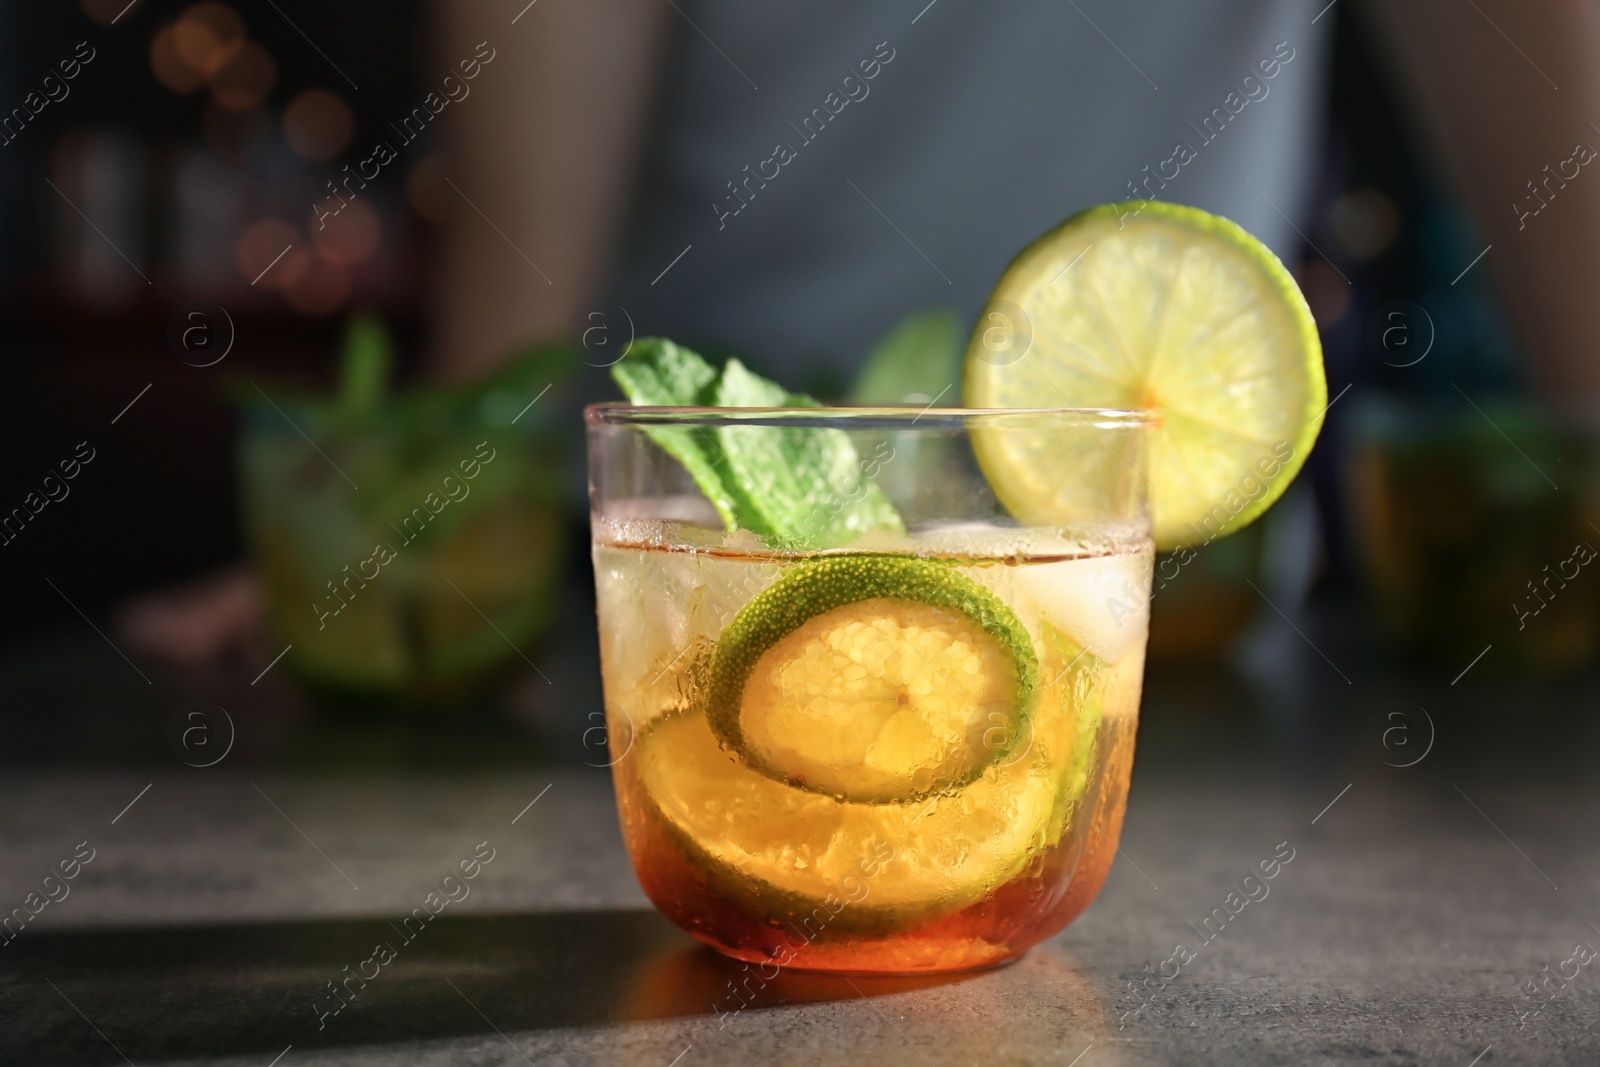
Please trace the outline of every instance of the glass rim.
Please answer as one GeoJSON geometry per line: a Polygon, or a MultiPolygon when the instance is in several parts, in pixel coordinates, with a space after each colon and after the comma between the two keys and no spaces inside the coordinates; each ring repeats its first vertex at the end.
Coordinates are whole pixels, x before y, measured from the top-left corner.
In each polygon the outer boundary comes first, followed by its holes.
{"type": "Polygon", "coordinates": [[[587,425],[719,425],[850,424],[865,429],[915,425],[925,429],[950,428],[975,421],[984,422],[1022,418],[1047,418],[1071,425],[1107,429],[1158,425],[1159,413],[1150,409],[1094,408],[978,408],[902,405],[785,407],[638,406],[621,402],[606,402],[587,405],[583,410],[587,425]]]}

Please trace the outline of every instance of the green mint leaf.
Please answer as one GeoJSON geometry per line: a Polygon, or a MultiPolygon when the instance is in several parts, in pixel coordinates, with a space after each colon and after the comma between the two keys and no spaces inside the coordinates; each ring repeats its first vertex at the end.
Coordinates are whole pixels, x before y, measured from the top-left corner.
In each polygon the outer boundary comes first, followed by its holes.
{"type": "MultiPolygon", "coordinates": [[[[771,544],[799,548],[827,547],[846,543],[875,528],[904,529],[899,513],[870,478],[878,463],[862,461],[848,436],[841,430],[763,426],[726,426],[717,428],[648,427],[645,433],[684,466],[731,530],[749,529],[771,544]]],[[[633,404],[659,406],[776,407],[817,406],[817,402],[752,373],[739,360],[731,360],[719,374],[697,354],[663,339],[638,340],[627,358],[612,368],[612,375],[633,404]]]]}
{"type": "Polygon", "coordinates": [[[699,354],[663,338],[648,337],[638,339],[625,357],[611,368],[612,376],[634,406],[688,407],[705,405],[710,400],[712,387],[717,377],[717,370],[699,354]]]}
{"type": "MultiPolygon", "coordinates": [[[[750,526],[771,543],[799,549],[842,545],[879,526],[903,531],[903,522],[893,506],[869,478],[850,439],[842,430],[761,426],[726,426],[718,430],[725,484],[734,490],[746,510],[760,519],[750,526]]],[[[802,394],[794,394],[751,372],[735,358],[727,363],[713,393],[716,407],[818,407],[816,400],[802,394]]]]}
{"type": "MultiPolygon", "coordinates": [[[[718,374],[715,368],[695,352],[662,338],[643,338],[636,341],[625,357],[611,368],[611,375],[633,406],[692,407],[712,403],[711,394],[718,374]]],[[[751,526],[727,485],[713,457],[720,456],[720,445],[715,439],[715,431],[702,427],[645,426],[644,432],[661,448],[681,463],[718,513],[730,531],[751,526]]]]}

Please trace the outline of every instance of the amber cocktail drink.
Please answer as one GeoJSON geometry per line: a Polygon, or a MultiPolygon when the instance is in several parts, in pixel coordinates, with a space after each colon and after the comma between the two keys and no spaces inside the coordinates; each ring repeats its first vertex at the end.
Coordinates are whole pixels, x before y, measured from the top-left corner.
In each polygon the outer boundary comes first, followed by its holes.
{"type": "Polygon", "coordinates": [[[1009,960],[1070,922],[1095,896],[1113,859],[1127,794],[1142,676],[1153,549],[1139,470],[1145,418],[1136,412],[793,409],[684,411],[603,405],[589,410],[594,556],[609,744],[625,841],[643,888],[662,913],[728,956],[801,968],[858,973],[939,972],[1009,960]],[[789,456],[802,473],[819,452],[838,459],[761,533],[730,526],[691,468],[703,460],[737,472],[789,456]],[[1068,483],[1007,508],[992,493],[982,467],[1037,450],[1082,454],[1068,483]]]}

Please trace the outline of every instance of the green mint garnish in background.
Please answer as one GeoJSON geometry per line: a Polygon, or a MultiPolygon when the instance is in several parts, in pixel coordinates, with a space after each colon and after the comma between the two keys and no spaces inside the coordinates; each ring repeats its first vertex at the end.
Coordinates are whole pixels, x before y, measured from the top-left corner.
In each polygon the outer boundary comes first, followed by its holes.
{"type": "Polygon", "coordinates": [[[393,342],[382,319],[370,313],[358,312],[350,317],[346,327],[337,388],[337,405],[350,418],[371,415],[384,400],[389,383],[393,361],[393,342]]]}
{"type": "MultiPolygon", "coordinates": [[[[865,466],[848,435],[839,429],[733,425],[717,427],[647,427],[648,436],[683,465],[730,530],[749,529],[775,547],[820,548],[846,544],[873,529],[904,530],[900,515],[880,489],[864,474],[865,466]]],[[[658,337],[637,340],[627,357],[612,368],[612,376],[633,405],[676,407],[816,407],[818,402],[754,374],[733,358],[719,371],[693,351],[658,337]]]]}
{"type": "Polygon", "coordinates": [[[396,384],[396,343],[381,316],[359,311],[349,318],[337,355],[336,384],[331,395],[268,380],[229,379],[229,391],[249,410],[262,412],[265,425],[289,434],[292,449],[302,448],[301,430],[332,455],[361,489],[357,493],[313,452],[310,461],[333,477],[330,492],[353,494],[350,501],[324,507],[306,502],[300,522],[328,524],[320,540],[333,545],[348,537],[351,516],[371,520],[376,530],[391,530],[421,506],[434,517],[426,523],[430,545],[447,539],[451,531],[478,520],[484,512],[536,498],[543,505],[558,506],[566,487],[560,456],[563,450],[560,409],[546,392],[568,380],[580,364],[575,348],[564,343],[526,346],[510,353],[503,366],[486,379],[463,385],[417,384],[402,388],[396,384]],[[483,442],[498,456],[471,480],[470,491],[436,513],[425,504],[431,493],[438,500],[451,490],[440,483],[449,474],[460,482],[460,462],[475,460],[483,442]]]}
{"type": "Polygon", "coordinates": [[[953,308],[933,307],[905,316],[873,343],[847,396],[851,403],[865,405],[930,404],[942,397],[948,407],[958,405],[962,357],[967,339],[961,316],[953,308]]]}

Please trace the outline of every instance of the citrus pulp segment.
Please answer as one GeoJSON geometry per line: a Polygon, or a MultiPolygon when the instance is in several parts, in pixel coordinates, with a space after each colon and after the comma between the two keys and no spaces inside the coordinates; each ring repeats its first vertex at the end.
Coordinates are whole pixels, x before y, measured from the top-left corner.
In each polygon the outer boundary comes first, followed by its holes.
{"type": "Polygon", "coordinates": [[[1031,756],[978,778],[958,791],[906,804],[853,803],[789,786],[730,759],[701,714],[690,711],[659,718],[639,740],[637,755],[644,792],[690,863],[721,892],[770,917],[807,912],[829,900],[858,901],[833,918],[830,929],[883,931],[911,928],[935,915],[952,913],[981,900],[1019,872],[1036,852],[1054,843],[1064,804],[1043,756],[1031,756]]]}
{"type": "Polygon", "coordinates": [[[855,801],[900,802],[965,785],[1009,751],[1023,734],[1038,693],[1038,666],[1033,646],[1020,620],[1000,599],[947,564],[905,556],[843,555],[816,559],[794,568],[745,606],[722,633],[712,665],[707,715],[713,732],[751,767],[791,786],[855,801]]]}

